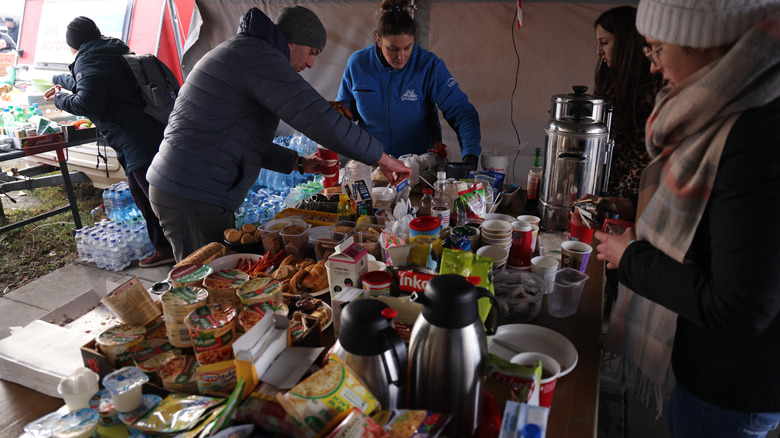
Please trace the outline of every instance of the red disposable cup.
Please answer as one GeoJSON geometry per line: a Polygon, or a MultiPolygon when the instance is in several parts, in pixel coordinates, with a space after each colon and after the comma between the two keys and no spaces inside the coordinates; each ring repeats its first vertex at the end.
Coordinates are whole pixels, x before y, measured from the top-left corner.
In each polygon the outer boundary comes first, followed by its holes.
{"type": "Polygon", "coordinates": [[[570,232],[571,240],[574,240],[589,244],[591,243],[593,236],[595,230],[587,227],[578,225],[573,222],[571,222],[570,232]]]}
{"type": "MultiPolygon", "coordinates": [[[[553,400],[554,392],[561,369],[560,365],[557,360],[545,354],[534,352],[521,353],[513,357],[510,362],[514,364],[526,366],[534,366],[537,362],[541,360],[543,372],[540,382],[539,397],[539,405],[545,407],[550,407],[553,400]]],[[[513,394],[513,398],[517,398],[517,394],[513,394]]]]}

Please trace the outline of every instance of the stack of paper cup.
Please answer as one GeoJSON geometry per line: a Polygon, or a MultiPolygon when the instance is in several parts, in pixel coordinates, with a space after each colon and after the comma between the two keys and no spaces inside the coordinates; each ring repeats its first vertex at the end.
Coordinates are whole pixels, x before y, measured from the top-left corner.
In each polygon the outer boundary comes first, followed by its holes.
{"type": "Polygon", "coordinates": [[[324,179],[323,184],[325,188],[337,186],[338,182],[339,170],[338,154],[325,148],[318,144],[318,156],[326,161],[323,171],[323,175],[324,179]]]}

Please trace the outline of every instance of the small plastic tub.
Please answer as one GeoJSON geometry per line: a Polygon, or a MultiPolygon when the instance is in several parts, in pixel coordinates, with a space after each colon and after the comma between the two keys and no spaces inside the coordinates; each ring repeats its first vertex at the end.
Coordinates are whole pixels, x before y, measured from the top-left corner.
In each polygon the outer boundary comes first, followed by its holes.
{"type": "Polygon", "coordinates": [[[389,296],[393,279],[393,275],[386,271],[369,271],[364,274],[361,279],[363,289],[367,291],[370,297],[381,296],[389,296]]]}
{"type": "Polygon", "coordinates": [[[375,187],[371,190],[373,201],[373,207],[378,210],[382,209],[385,210],[390,208],[394,199],[395,193],[394,188],[390,187],[375,187]]]}
{"type": "Polygon", "coordinates": [[[369,216],[361,216],[357,221],[357,227],[358,231],[364,232],[366,231],[378,234],[381,234],[381,231],[385,229],[388,223],[392,220],[385,216],[375,216],[371,215],[369,216]]]}
{"type": "Polygon", "coordinates": [[[352,221],[342,220],[344,221],[339,221],[334,224],[331,228],[332,228],[334,232],[343,233],[349,235],[353,234],[357,231],[356,229],[358,225],[356,221],[352,221]]]}
{"type": "Polygon", "coordinates": [[[331,227],[317,227],[311,229],[309,233],[309,243],[313,247],[316,260],[327,260],[328,257],[335,252],[335,248],[347,238],[347,234],[334,231],[331,227]]]}
{"type": "Polygon", "coordinates": [[[410,238],[413,238],[417,236],[424,235],[435,237],[438,237],[441,229],[441,219],[434,216],[421,216],[412,220],[409,225],[410,238]]]}
{"type": "Polygon", "coordinates": [[[99,424],[102,426],[109,427],[114,426],[120,423],[119,416],[118,418],[119,413],[115,409],[111,393],[106,388],[102,388],[97,393],[93,395],[89,402],[89,407],[99,413],[99,424]]]}
{"type": "Polygon", "coordinates": [[[107,375],[103,379],[103,385],[108,389],[111,394],[115,410],[120,413],[131,412],[139,408],[142,404],[142,393],[143,384],[149,381],[148,377],[139,367],[131,366],[119,369],[107,375]]]}
{"type": "Polygon", "coordinates": [[[308,249],[308,237],[311,226],[310,224],[306,223],[302,225],[295,223],[282,229],[280,232],[284,245],[284,249],[288,255],[293,255],[300,258],[306,258],[308,249]]]}
{"type": "Polygon", "coordinates": [[[292,225],[299,225],[304,228],[307,224],[304,219],[292,216],[284,218],[270,220],[264,224],[259,228],[262,242],[265,249],[266,253],[276,254],[284,249],[284,241],[280,233],[286,228],[292,225]]]}
{"type": "Polygon", "coordinates": [[[222,306],[218,304],[209,304],[197,308],[188,315],[185,322],[189,330],[197,360],[202,365],[206,365],[232,359],[232,350],[231,345],[236,338],[235,321],[237,312],[234,306],[222,306]]]}
{"type": "Polygon", "coordinates": [[[60,418],[52,427],[52,437],[57,438],[89,438],[94,436],[98,427],[98,413],[92,409],[88,408],[83,408],[71,412],[60,418]]]}
{"type": "Polygon", "coordinates": [[[360,231],[355,234],[355,242],[358,243],[366,249],[368,253],[378,260],[383,260],[381,246],[380,241],[380,235],[373,232],[367,231],[360,231]]]}

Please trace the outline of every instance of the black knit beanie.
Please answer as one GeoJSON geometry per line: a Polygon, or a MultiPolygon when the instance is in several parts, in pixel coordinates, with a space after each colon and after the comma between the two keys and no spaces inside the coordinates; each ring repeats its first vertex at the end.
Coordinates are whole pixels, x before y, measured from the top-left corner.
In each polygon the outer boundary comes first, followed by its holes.
{"type": "Polygon", "coordinates": [[[81,45],[86,42],[100,37],[101,33],[94,21],[84,16],[80,16],[75,18],[68,24],[66,32],[66,42],[68,46],[76,50],[80,49],[81,45]]]}
{"type": "Polygon", "coordinates": [[[307,46],[323,51],[327,39],[325,28],[315,13],[305,7],[299,6],[293,7],[285,7],[280,14],[277,19],[276,25],[282,32],[289,43],[307,46]]]}

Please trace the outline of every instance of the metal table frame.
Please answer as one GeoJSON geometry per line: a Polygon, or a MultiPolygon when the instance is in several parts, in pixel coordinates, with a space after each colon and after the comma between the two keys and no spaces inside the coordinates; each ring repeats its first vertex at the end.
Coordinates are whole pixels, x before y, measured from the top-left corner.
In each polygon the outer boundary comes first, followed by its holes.
{"type": "MultiPolygon", "coordinates": [[[[75,172],[72,179],[67,165],[66,146],[55,149],[59,168],[62,176],[54,176],[42,178],[29,178],[16,181],[3,182],[0,178],[0,189],[6,192],[65,184],[69,203],[64,206],[18,222],[0,227],[0,234],[70,210],[74,221],[75,229],[83,228],[72,183],[89,180],[82,172],[75,172]]],[[[23,158],[29,155],[23,150],[14,150],[0,153],[0,162],[23,158]]],[[[0,205],[0,219],[5,218],[1,203],[0,205]]]]}

